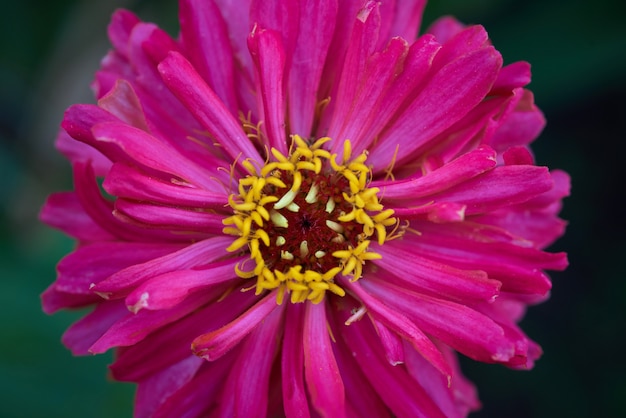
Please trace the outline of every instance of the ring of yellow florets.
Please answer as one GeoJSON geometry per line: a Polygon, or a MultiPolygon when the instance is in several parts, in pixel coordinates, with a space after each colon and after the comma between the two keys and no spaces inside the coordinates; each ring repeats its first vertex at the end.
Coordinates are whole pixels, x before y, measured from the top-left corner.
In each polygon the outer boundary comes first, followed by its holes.
{"type": "Polygon", "coordinates": [[[236,274],[242,278],[256,278],[256,294],[277,288],[277,302],[281,304],[285,294],[289,293],[292,304],[310,299],[314,304],[322,301],[327,290],[342,297],[346,292],[333,281],[336,275],[352,276],[352,281],[361,278],[364,262],[382,257],[369,249],[370,239],[376,232],[378,244],[382,245],[388,237],[386,228],[396,224],[392,209],[384,210],[378,199],[379,188],[368,188],[372,171],[364,164],[367,157],[365,152],[351,160],[351,141],[344,141],[342,161],[337,163],[337,155],[321,148],[331,138],[322,138],[310,145],[294,134],[291,154],[287,156],[272,148],[271,153],[276,160],[266,163],[259,171],[248,161],[242,162],[249,174],[239,180],[238,193],[229,196],[229,203],[235,214],[223,220],[225,233],[238,236],[226,250],[233,252],[247,246],[255,269],[244,271],[237,265],[236,274]]]}

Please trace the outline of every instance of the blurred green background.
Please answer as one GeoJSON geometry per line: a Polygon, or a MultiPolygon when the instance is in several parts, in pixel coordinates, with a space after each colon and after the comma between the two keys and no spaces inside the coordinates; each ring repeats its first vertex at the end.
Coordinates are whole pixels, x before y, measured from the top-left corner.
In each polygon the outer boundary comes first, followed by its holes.
{"type": "MultiPolygon", "coordinates": [[[[565,273],[552,274],[554,285],[551,301],[531,309],[523,325],[528,334],[541,343],[545,353],[532,372],[514,372],[501,367],[464,362],[464,370],[478,386],[484,408],[473,417],[626,417],[625,323],[626,291],[626,223],[623,211],[626,126],[626,15],[619,0],[566,0],[540,1],[486,0],[479,3],[460,0],[432,0],[427,8],[426,23],[443,14],[453,14],[466,23],[483,23],[507,62],[526,60],[533,64],[532,88],[549,124],[534,148],[539,163],[567,170],[573,177],[573,195],[566,200],[562,216],[570,222],[567,235],[553,246],[554,251],[568,251],[571,265],[565,273]]],[[[40,312],[39,295],[55,278],[55,263],[73,248],[71,240],[39,224],[35,217],[47,194],[71,186],[69,165],[53,150],[53,141],[64,109],[72,103],[92,101],[89,86],[100,59],[109,48],[104,31],[111,12],[119,6],[133,9],[145,20],[154,21],[176,34],[177,1],[87,0],[27,0],[20,2],[3,1],[0,22],[0,170],[0,280],[0,417],[130,417],[134,386],[109,381],[105,367],[111,360],[110,355],[75,359],[59,342],[64,329],[81,315],[75,312],[63,312],[50,317],[40,312]]]]}

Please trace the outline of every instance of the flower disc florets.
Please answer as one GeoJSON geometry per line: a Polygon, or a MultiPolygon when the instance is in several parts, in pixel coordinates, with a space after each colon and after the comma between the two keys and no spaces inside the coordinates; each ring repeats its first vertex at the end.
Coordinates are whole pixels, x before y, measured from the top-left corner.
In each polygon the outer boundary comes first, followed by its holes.
{"type": "Polygon", "coordinates": [[[351,142],[345,140],[341,162],[337,163],[337,156],[321,147],[331,138],[321,138],[310,145],[294,134],[291,154],[287,156],[272,148],[271,153],[275,159],[258,170],[247,160],[244,165],[250,174],[239,181],[238,194],[233,194],[228,198],[235,215],[224,219],[224,233],[239,236],[227,249],[232,252],[248,246],[251,258],[255,263],[255,269],[244,271],[237,267],[236,272],[242,278],[257,278],[256,289],[257,295],[265,290],[278,289],[277,302],[282,303],[285,293],[289,293],[293,303],[309,300],[315,303],[322,301],[327,290],[342,297],[346,292],[332,280],[338,274],[352,276],[353,280],[360,279],[365,261],[380,258],[379,254],[370,250],[370,238],[376,233],[378,243],[382,245],[388,237],[386,228],[396,224],[392,209],[384,210],[378,199],[379,188],[368,188],[371,172],[364,163],[367,157],[365,152],[351,160],[351,142]]]}

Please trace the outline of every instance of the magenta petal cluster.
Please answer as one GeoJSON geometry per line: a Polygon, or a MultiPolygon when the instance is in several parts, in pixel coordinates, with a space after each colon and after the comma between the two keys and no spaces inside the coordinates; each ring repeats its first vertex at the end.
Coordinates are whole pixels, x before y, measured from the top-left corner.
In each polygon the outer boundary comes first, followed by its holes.
{"type": "Polygon", "coordinates": [[[565,223],[558,218],[562,198],[570,191],[568,174],[535,165],[529,146],[546,123],[529,90],[530,65],[522,61],[505,66],[482,26],[465,26],[448,16],[437,21],[418,37],[425,0],[388,1],[180,0],[180,35],[176,39],[125,10],[116,11],[108,30],[113,49],[104,59],[93,84],[98,104],[77,104],[67,109],[56,145],[73,165],[74,190],[50,195],[40,215],[43,221],[78,240],[77,248],[59,263],[57,280],[42,295],[44,311],[93,306],[93,310],[67,330],[62,341],[77,355],[115,350],[114,379],[138,383],[134,414],[138,417],[317,417],[463,417],[480,406],[474,386],[460,373],[457,352],[477,361],[530,369],[542,351],[517,325],[527,306],[547,299],[552,284],[544,271],[566,268],[566,254],[543,251],[564,232],[565,223]]]}

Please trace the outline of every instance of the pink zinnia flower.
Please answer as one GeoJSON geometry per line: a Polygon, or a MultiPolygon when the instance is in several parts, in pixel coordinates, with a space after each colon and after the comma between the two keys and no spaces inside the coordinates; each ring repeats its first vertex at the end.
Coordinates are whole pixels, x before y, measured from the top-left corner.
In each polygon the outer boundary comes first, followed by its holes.
{"type": "Polygon", "coordinates": [[[184,417],[201,416],[400,416],[464,416],[480,406],[474,388],[459,371],[456,351],[477,361],[529,369],[542,350],[516,326],[527,305],[545,300],[552,284],[544,271],[564,269],[567,257],[542,250],[563,233],[565,223],[556,217],[570,184],[566,173],[536,166],[528,146],[543,128],[544,120],[525,85],[530,82],[530,66],[522,61],[505,66],[481,26],[465,27],[451,18],[442,18],[416,40],[425,1],[270,1],[180,0],[180,36],[176,39],[127,11],[117,11],[108,30],[114,49],[107,55],[93,85],[98,104],[69,107],[56,146],[73,163],[74,191],[50,195],[41,219],[78,240],[78,248],[59,263],[57,281],[42,295],[45,312],[95,305],[95,309],[67,330],[62,340],[76,354],[101,353],[117,347],[111,375],[118,380],[138,382],[135,416],[184,417]]]}

